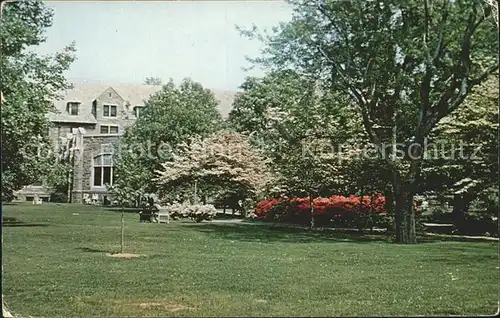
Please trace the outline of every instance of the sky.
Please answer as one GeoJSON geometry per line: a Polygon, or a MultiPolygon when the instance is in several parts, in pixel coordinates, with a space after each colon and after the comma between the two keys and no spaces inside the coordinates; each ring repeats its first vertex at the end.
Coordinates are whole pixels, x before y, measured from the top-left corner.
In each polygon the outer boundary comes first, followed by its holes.
{"type": "Polygon", "coordinates": [[[262,70],[245,71],[241,68],[251,66],[244,56],[257,57],[263,43],[242,37],[234,25],[250,29],[254,23],[259,29],[268,29],[291,19],[291,8],[285,3],[279,0],[255,1],[122,1],[69,2],[47,1],[46,4],[54,10],[53,25],[46,31],[47,41],[34,49],[39,53],[50,54],[60,51],[75,40],[77,51],[77,59],[66,74],[69,79],[86,80],[108,83],[143,83],[146,77],[160,77],[165,84],[171,77],[177,84],[187,76],[208,88],[231,90],[236,90],[247,76],[263,76],[262,70]]]}

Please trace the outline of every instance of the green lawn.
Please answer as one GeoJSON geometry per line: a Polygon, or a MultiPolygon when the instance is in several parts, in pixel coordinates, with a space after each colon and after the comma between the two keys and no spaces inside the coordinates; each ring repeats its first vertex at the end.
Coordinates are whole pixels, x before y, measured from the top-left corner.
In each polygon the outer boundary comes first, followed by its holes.
{"type": "Polygon", "coordinates": [[[20,316],[107,316],[275,316],[464,315],[495,314],[499,297],[498,243],[482,242],[426,241],[418,245],[408,246],[389,243],[387,238],[336,234],[272,227],[267,225],[175,222],[168,225],[139,223],[137,214],[126,214],[126,252],[144,254],[141,258],[123,260],[109,257],[105,253],[119,251],[120,214],[106,209],[85,206],[46,204],[41,206],[20,204],[3,206],[3,217],[11,220],[3,226],[3,294],[9,309],[20,316]]]}

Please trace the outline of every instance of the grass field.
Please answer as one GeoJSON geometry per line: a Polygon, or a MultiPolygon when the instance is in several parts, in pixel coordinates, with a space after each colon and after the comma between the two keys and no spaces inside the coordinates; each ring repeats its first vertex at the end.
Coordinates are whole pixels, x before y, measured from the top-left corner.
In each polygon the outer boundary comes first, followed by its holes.
{"type": "Polygon", "coordinates": [[[388,242],[389,238],[315,232],[250,224],[174,222],[168,225],[139,223],[137,214],[126,214],[126,252],[145,255],[134,259],[116,259],[105,255],[119,250],[120,214],[106,209],[84,206],[47,204],[41,205],[16,204],[3,206],[3,218],[7,220],[3,227],[3,295],[8,307],[14,315],[55,317],[90,316],[358,316],[375,315],[466,315],[493,314],[497,311],[499,294],[498,242],[480,242],[427,241],[413,246],[398,245],[388,242]]]}

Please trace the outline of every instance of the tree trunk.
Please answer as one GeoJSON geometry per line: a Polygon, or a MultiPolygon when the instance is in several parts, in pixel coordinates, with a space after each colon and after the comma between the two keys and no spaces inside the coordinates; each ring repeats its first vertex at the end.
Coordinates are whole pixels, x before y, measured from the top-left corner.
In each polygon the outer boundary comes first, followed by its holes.
{"type": "Polygon", "coordinates": [[[414,194],[410,191],[403,190],[396,194],[395,201],[395,211],[396,233],[396,242],[406,244],[416,244],[415,216],[415,212],[413,206],[413,200],[414,194]]]}
{"type": "Polygon", "coordinates": [[[194,200],[193,204],[197,204],[198,203],[197,194],[197,180],[195,180],[194,183],[194,200]]]}
{"type": "Polygon", "coordinates": [[[366,221],[365,228],[368,226],[368,222],[370,226],[370,233],[374,232],[373,231],[373,223],[372,216],[373,212],[374,198],[375,194],[373,192],[371,195],[370,202],[370,206],[368,211],[369,211],[368,217],[366,221]]]}
{"type": "Polygon", "coordinates": [[[121,211],[121,246],[120,253],[123,253],[124,251],[124,210],[122,206],[121,211]]]}
{"type": "Polygon", "coordinates": [[[386,189],[384,192],[384,196],[386,200],[385,203],[385,210],[386,210],[388,214],[393,215],[394,211],[394,193],[391,187],[390,189],[386,189]]]}
{"type": "Polygon", "coordinates": [[[312,194],[309,195],[310,211],[311,215],[310,228],[313,229],[315,225],[314,208],[314,199],[312,194]]]}
{"type": "Polygon", "coordinates": [[[462,231],[464,227],[465,223],[465,218],[468,212],[470,205],[473,200],[473,196],[467,193],[462,195],[458,194],[454,196],[452,216],[454,225],[457,230],[462,231]]]}
{"type": "MultiPolygon", "coordinates": [[[[393,169],[392,185],[395,203],[396,243],[409,244],[416,244],[415,212],[414,205],[414,197],[419,180],[421,169],[421,159],[412,159],[408,173],[405,179],[402,179],[398,172],[393,169]]],[[[420,158],[422,155],[422,149],[420,148],[412,153],[413,158],[420,158]]],[[[422,142],[417,143],[422,145],[422,142]]]]}
{"type": "Polygon", "coordinates": [[[67,203],[71,203],[71,169],[68,170],[67,179],[67,203]]]}

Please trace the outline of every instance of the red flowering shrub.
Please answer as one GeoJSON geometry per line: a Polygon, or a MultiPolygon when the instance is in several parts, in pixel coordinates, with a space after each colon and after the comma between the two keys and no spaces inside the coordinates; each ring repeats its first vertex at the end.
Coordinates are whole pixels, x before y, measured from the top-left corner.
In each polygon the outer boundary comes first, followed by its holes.
{"type": "MultiPolygon", "coordinates": [[[[314,215],[317,226],[328,224],[338,226],[363,228],[369,224],[387,225],[388,221],[387,211],[385,209],[386,199],[381,193],[374,196],[357,196],[353,195],[347,196],[334,195],[328,198],[318,198],[314,199],[314,215]]],[[[257,205],[254,212],[257,218],[287,221],[295,223],[308,223],[311,219],[309,197],[304,198],[280,199],[276,198],[260,201],[257,205]]],[[[420,213],[415,206],[416,215],[420,213]]]]}
{"type": "Polygon", "coordinates": [[[254,213],[257,217],[258,218],[266,218],[267,214],[271,211],[272,208],[277,206],[283,200],[272,198],[274,199],[269,199],[261,201],[257,204],[254,213]]]}

